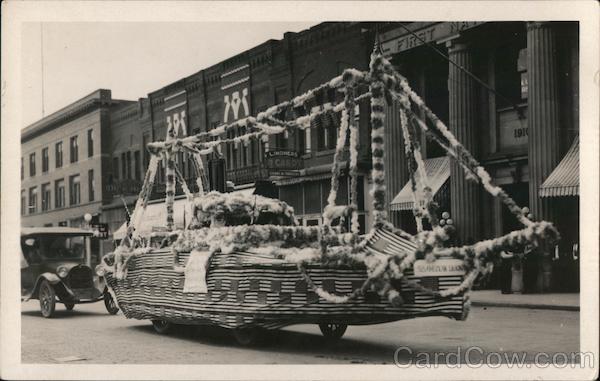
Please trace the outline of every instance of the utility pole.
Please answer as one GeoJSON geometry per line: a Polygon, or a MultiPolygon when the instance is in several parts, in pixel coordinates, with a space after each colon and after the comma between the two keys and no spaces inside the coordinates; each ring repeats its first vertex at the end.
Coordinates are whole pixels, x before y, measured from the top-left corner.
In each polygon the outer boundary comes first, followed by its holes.
{"type": "Polygon", "coordinates": [[[43,53],[44,55],[43,42],[43,23],[40,23],[41,51],[41,56],[40,54],[41,60],[41,100],[42,116],[43,118],[45,114],[44,103],[44,58],[43,53]]]}

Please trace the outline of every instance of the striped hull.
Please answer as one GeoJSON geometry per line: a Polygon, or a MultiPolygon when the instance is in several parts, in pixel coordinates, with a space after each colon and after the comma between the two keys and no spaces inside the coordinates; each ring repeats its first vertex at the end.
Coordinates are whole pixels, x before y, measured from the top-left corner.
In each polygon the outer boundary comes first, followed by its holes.
{"type": "MultiPolygon", "coordinates": [[[[106,274],[107,282],[114,292],[119,306],[127,318],[161,320],[187,324],[210,324],[230,328],[254,326],[273,329],[299,323],[312,323],[333,322],[349,324],[373,324],[424,316],[445,316],[458,319],[464,319],[464,299],[462,295],[440,299],[406,287],[400,290],[405,303],[400,307],[395,307],[375,293],[368,292],[349,303],[338,304],[327,302],[309,289],[294,264],[252,253],[215,254],[211,260],[207,277],[208,293],[183,293],[184,274],[173,270],[174,259],[172,254],[165,250],[157,250],[131,259],[126,280],[117,280],[110,274],[106,274]]],[[[366,278],[365,268],[326,268],[312,265],[307,271],[315,284],[330,292],[342,295],[349,293],[362,285],[366,278]]],[[[463,276],[448,276],[417,278],[411,273],[406,273],[407,278],[433,288],[441,290],[460,284],[463,276]]],[[[185,266],[189,253],[181,253],[177,261],[179,266],[185,266]]]]}

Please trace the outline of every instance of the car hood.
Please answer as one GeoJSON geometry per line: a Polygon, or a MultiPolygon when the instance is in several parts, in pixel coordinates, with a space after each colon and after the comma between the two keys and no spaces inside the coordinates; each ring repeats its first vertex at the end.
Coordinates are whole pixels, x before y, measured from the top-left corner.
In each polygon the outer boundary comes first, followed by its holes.
{"type": "Polygon", "coordinates": [[[83,262],[83,264],[79,262],[69,261],[58,261],[54,262],[47,262],[44,266],[45,271],[47,271],[55,273],[59,267],[64,266],[69,271],[73,268],[79,265],[85,265],[83,262]]]}

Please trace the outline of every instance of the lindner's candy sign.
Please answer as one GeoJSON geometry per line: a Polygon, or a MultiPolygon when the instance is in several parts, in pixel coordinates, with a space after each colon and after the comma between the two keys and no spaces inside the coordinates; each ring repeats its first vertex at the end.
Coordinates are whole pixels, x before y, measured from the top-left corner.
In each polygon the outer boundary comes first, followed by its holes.
{"type": "Polygon", "coordinates": [[[250,93],[250,64],[246,64],[232,69],[226,72],[221,75],[221,87],[223,98],[223,123],[231,123],[237,120],[249,116],[251,112],[250,93]]]}
{"type": "Polygon", "coordinates": [[[265,165],[271,175],[275,175],[280,174],[285,175],[299,170],[303,168],[303,160],[299,156],[298,152],[294,151],[279,150],[275,151],[270,151],[265,153],[265,165]]]}

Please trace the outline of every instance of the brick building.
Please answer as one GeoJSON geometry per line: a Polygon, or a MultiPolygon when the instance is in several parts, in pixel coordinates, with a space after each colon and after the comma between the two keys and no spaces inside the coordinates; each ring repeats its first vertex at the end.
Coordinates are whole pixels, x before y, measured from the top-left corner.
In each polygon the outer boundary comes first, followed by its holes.
{"type": "MultiPolygon", "coordinates": [[[[371,28],[362,23],[323,23],[299,33],[285,33],[283,40],[270,40],[217,64],[175,82],[149,94],[152,124],[155,140],[165,139],[167,123],[174,123],[179,135],[187,135],[208,131],[221,125],[264,111],[270,106],[288,100],[333,78],[347,68],[367,69],[373,41],[371,28]]],[[[322,223],[321,216],[330,187],[331,167],[339,121],[324,117],[304,133],[272,136],[268,142],[251,141],[247,146],[228,144],[222,152],[226,165],[226,177],[237,189],[252,192],[258,181],[268,180],[278,186],[280,198],[292,205],[303,224],[311,225],[322,223]],[[266,164],[267,153],[297,154],[302,164],[291,176],[282,176],[280,171],[276,172],[266,164]]],[[[370,165],[368,122],[368,101],[361,103],[358,108],[360,128],[360,167],[362,176],[359,184],[361,224],[364,230],[368,223],[368,193],[364,191],[368,185],[367,172],[370,165]]],[[[158,175],[157,198],[164,188],[164,166],[160,166],[158,175]]],[[[311,105],[312,110],[332,101],[331,94],[323,94],[320,100],[311,105]]],[[[186,178],[192,172],[182,156],[179,160],[186,178]]],[[[347,198],[347,182],[342,182],[341,198],[347,198]]],[[[239,129],[222,138],[232,138],[245,132],[239,129]]]]}

